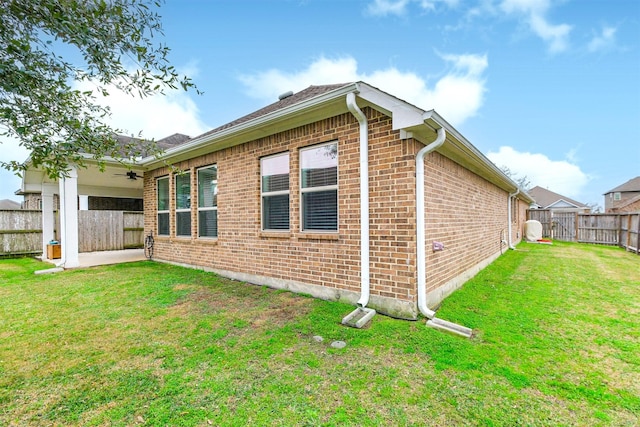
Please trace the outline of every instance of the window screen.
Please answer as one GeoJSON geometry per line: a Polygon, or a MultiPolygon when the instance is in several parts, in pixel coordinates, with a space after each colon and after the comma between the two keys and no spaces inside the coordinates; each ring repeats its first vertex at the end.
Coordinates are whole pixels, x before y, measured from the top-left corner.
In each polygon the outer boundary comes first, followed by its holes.
{"type": "Polygon", "coordinates": [[[197,173],[198,183],[198,233],[199,237],[218,237],[217,205],[218,185],[217,174],[217,165],[213,165],[205,168],[199,169],[197,173]]]}
{"type": "Polygon", "coordinates": [[[338,188],[337,173],[338,159],[337,142],[300,150],[301,176],[301,208],[302,231],[338,231],[338,188]]]}
{"type": "Polygon", "coordinates": [[[169,235],[170,230],[169,227],[169,177],[158,178],[156,182],[157,194],[157,235],[169,235]]]}
{"type": "Polygon", "coordinates": [[[184,172],[175,176],[175,180],[176,188],[175,187],[176,199],[176,236],[191,236],[191,203],[190,180],[190,172],[184,172]]]}
{"type": "Polygon", "coordinates": [[[289,212],[289,152],[276,155],[261,159],[261,186],[262,208],[262,228],[265,230],[288,230],[290,225],[289,212]]]}

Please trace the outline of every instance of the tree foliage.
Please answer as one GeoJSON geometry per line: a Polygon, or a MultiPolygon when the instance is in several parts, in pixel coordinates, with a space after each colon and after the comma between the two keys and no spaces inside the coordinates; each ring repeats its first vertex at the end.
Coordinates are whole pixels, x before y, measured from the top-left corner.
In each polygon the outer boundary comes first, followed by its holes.
{"type": "Polygon", "coordinates": [[[518,185],[518,187],[527,192],[532,189],[531,183],[527,176],[520,176],[512,171],[506,166],[504,165],[500,167],[502,171],[518,185]]]}
{"type": "MultiPolygon", "coordinates": [[[[117,142],[115,134],[121,131],[108,125],[109,108],[96,104],[96,94],[105,96],[114,88],[134,96],[145,97],[162,93],[168,89],[196,89],[189,78],[180,75],[168,60],[169,48],[155,40],[163,34],[160,15],[156,12],[163,0],[0,0],[0,136],[14,137],[31,152],[30,160],[32,165],[43,168],[51,177],[63,175],[71,164],[85,165],[85,152],[99,160],[107,156],[125,158],[136,157],[149,148],[134,142],[124,146],[117,142]],[[81,91],[74,88],[74,83],[90,81],[94,90],[81,91]]],[[[27,165],[14,161],[0,161],[2,167],[19,173],[27,165]]]]}

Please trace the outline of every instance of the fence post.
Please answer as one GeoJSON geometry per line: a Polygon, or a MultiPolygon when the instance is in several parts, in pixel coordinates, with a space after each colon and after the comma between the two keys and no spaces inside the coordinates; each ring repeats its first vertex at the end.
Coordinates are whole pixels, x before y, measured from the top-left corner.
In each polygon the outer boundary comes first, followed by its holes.
{"type": "Polygon", "coordinates": [[[630,214],[628,215],[627,216],[627,235],[626,248],[627,250],[630,246],[631,242],[631,223],[632,215],[630,214]]]}
{"type": "MultiPolygon", "coordinates": [[[[638,219],[637,224],[638,222],[636,233],[636,253],[637,255],[640,254],[640,213],[636,215],[638,215],[638,219]]],[[[631,215],[628,216],[631,218],[631,215]]]]}

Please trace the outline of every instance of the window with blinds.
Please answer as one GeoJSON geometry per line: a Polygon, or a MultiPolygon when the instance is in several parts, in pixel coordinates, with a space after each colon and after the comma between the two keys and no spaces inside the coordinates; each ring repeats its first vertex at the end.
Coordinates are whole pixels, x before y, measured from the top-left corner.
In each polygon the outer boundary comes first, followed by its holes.
{"type": "Polygon", "coordinates": [[[169,177],[164,177],[156,179],[157,201],[157,235],[161,235],[168,236],[170,232],[169,219],[169,177]]]}
{"type": "Polygon", "coordinates": [[[282,153],[261,159],[261,189],[262,211],[262,229],[279,231],[284,230],[289,230],[290,225],[289,212],[289,153],[282,153]]]}
{"type": "Polygon", "coordinates": [[[198,169],[197,174],[198,196],[198,237],[218,237],[217,207],[217,196],[218,192],[217,173],[217,165],[213,165],[205,168],[198,169]]]}
{"type": "Polygon", "coordinates": [[[176,217],[176,236],[191,236],[191,203],[190,172],[183,172],[175,176],[176,217]]]}
{"type": "Polygon", "coordinates": [[[303,231],[338,231],[338,182],[337,178],[338,166],[338,157],[337,142],[333,142],[300,150],[301,186],[301,225],[303,231]]]}

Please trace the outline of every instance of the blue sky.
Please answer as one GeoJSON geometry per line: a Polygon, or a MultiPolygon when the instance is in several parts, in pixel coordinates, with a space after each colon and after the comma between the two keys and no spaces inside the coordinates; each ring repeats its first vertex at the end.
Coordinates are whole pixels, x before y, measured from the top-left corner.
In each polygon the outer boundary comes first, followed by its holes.
{"type": "MultiPolygon", "coordinates": [[[[168,97],[138,101],[115,95],[103,101],[112,107],[114,125],[157,139],[179,131],[193,136],[274,102],[281,93],[300,90],[308,86],[361,80],[425,109],[435,109],[491,160],[536,184],[583,202],[604,205],[602,193],[640,174],[640,0],[487,0],[239,1],[167,0],[158,12],[163,16],[165,35],[163,41],[172,49],[171,62],[192,77],[204,94],[171,93],[168,97]]],[[[11,184],[0,189],[0,199],[12,198],[20,180],[2,171],[0,179],[11,184]]],[[[1,156],[24,158],[25,154],[6,141],[1,156]]]]}

